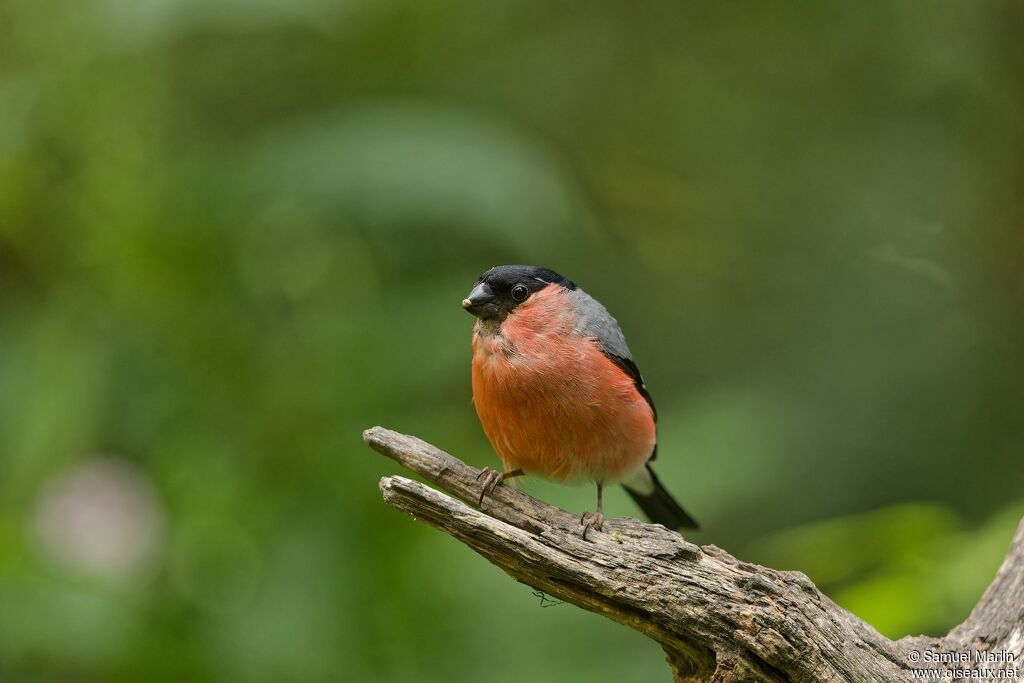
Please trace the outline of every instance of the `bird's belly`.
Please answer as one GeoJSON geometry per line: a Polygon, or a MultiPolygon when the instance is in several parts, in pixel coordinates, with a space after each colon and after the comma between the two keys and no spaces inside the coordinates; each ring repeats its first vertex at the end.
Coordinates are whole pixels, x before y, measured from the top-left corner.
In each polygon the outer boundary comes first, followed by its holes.
{"type": "Polygon", "coordinates": [[[598,350],[587,343],[563,347],[555,343],[545,348],[543,354],[527,355],[480,352],[474,353],[473,370],[474,403],[485,432],[507,469],[522,468],[526,473],[565,483],[591,480],[608,483],[620,480],[645,465],[655,446],[655,427],[652,412],[629,378],[598,350]]]}

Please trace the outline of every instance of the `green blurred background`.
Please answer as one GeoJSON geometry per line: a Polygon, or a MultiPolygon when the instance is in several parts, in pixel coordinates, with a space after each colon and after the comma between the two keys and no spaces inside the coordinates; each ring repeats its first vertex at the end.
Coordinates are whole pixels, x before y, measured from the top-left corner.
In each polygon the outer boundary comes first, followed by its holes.
{"type": "MultiPolygon", "coordinates": [[[[419,435],[478,465],[496,463],[469,403],[469,318],[458,304],[482,270],[508,261],[548,265],[576,280],[619,317],[660,410],[660,476],[705,526],[692,540],[723,546],[744,559],[806,572],[834,598],[891,636],[942,632],[963,619],[993,575],[1024,508],[1024,321],[1024,85],[1024,8],[1018,2],[644,3],[262,0],[3,0],[0,4],[0,681],[583,681],[668,680],[660,649],[639,635],[568,605],[551,607],[462,546],[383,504],[376,480],[398,468],[361,445],[360,430],[376,423],[419,435]]],[[[589,507],[594,493],[531,481],[525,490],[574,511],[589,507]]],[[[637,513],[617,490],[605,502],[613,516],[637,513]]]]}

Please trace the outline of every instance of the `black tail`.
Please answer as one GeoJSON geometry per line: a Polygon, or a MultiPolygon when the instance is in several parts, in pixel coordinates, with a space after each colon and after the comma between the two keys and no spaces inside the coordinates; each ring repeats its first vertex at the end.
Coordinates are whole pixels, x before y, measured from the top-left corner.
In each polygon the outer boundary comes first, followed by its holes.
{"type": "Polygon", "coordinates": [[[681,506],[662,485],[649,465],[647,469],[653,484],[653,490],[648,493],[641,493],[624,485],[623,487],[630,496],[649,518],[652,522],[661,524],[668,528],[677,530],[681,528],[698,529],[698,524],[681,506]]]}

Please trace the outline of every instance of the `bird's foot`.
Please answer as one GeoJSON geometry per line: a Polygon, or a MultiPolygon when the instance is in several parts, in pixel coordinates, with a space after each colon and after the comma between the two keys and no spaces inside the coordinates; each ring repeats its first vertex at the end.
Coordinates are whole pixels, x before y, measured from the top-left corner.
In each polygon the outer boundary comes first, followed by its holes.
{"type": "Polygon", "coordinates": [[[603,513],[599,511],[597,513],[585,512],[581,515],[580,524],[583,526],[582,537],[586,541],[588,531],[592,529],[599,532],[602,531],[605,519],[603,513]]]}
{"type": "Polygon", "coordinates": [[[502,482],[505,477],[503,473],[497,471],[489,467],[484,467],[476,477],[478,481],[483,479],[483,483],[478,502],[478,507],[482,505],[485,495],[492,494],[497,486],[502,482]]]}

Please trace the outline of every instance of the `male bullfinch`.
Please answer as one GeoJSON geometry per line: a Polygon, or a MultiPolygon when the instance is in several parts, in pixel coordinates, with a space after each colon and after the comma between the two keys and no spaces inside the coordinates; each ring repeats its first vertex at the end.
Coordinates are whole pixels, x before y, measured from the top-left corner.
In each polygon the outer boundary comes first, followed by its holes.
{"type": "Polygon", "coordinates": [[[529,474],[562,483],[595,482],[597,486],[597,512],[582,515],[584,539],[588,529],[603,529],[602,492],[606,484],[620,483],[651,520],[673,529],[698,527],[662,485],[649,465],[656,457],[656,411],[617,322],[602,305],[568,279],[549,269],[522,265],[496,266],[482,275],[461,305],[477,318],[472,339],[472,399],[486,435],[503,462],[503,473],[485,467],[480,501],[504,479],[529,474]]]}

